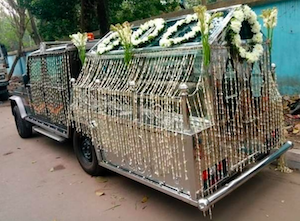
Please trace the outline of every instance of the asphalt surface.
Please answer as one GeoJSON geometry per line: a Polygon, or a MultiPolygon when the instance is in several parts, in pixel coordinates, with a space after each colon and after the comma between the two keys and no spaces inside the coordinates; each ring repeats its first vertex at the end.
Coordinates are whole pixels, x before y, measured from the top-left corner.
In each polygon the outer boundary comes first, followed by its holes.
{"type": "MultiPolygon", "coordinates": [[[[22,139],[18,136],[8,103],[0,104],[0,221],[58,221],[127,220],[133,221],[137,220],[148,221],[173,220],[171,221],[209,220],[208,216],[204,218],[201,212],[196,208],[124,177],[113,173],[103,178],[90,177],[81,168],[73,152],[71,144],[67,143],[59,143],[41,135],[35,134],[31,139],[22,139]]],[[[213,221],[263,221],[267,220],[278,221],[300,221],[298,211],[300,204],[300,174],[296,172],[289,174],[280,173],[271,168],[267,168],[215,205],[213,212],[213,221]]]]}

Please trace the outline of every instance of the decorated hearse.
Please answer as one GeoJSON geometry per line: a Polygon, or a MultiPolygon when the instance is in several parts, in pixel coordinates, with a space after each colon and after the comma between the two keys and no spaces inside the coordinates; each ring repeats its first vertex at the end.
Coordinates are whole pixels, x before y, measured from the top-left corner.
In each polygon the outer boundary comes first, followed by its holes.
{"type": "MultiPolygon", "coordinates": [[[[212,205],[238,187],[293,146],[291,142],[285,142],[283,132],[282,100],[277,88],[275,73],[270,61],[270,41],[265,40],[255,14],[246,4],[208,11],[203,7],[195,7],[195,14],[190,14],[166,20],[162,18],[151,20],[139,26],[131,27],[129,23],[113,26],[112,31],[104,37],[87,53],[82,69],[76,49],[71,45],[62,45],[34,52],[27,58],[27,78],[23,92],[11,97],[12,110],[20,137],[29,138],[33,130],[59,141],[73,139],[74,150],[81,166],[88,174],[95,175],[101,174],[105,168],[116,172],[197,207],[204,212],[211,209],[212,205]]],[[[79,47],[80,41],[74,44],[79,47]]]]}

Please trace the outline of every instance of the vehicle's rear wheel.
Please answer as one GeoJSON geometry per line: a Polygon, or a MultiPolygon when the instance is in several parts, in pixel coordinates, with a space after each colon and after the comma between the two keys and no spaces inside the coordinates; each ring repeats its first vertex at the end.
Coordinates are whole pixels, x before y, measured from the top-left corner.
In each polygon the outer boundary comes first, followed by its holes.
{"type": "Polygon", "coordinates": [[[73,145],[74,151],[79,162],[84,171],[90,175],[94,176],[101,175],[104,173],[104,168],[100,167],[98,163],[98,160],[96,154],[95,149],[90,138],[75,131],[74,130],[73,141],[73,145]]]}
{"type": "Polygon", "coordinates": [[[16,105],[13,109],[13,112],[18,133],[22,138],[27,138],[31,136],[32,134],[32,125],[28,122],[26,120],[22,119],[18,108],[16,105]]]}

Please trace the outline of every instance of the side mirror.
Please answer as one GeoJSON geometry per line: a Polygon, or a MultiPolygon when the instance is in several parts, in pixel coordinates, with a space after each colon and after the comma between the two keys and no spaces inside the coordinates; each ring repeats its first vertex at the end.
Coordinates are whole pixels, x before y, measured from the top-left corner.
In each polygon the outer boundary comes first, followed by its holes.
{"type": "Polygon", "coordinates": [[[24,85],[26,86],[29,82],[29,76],[27,74],[23,74],[25,75],[22,75],[24,85]]]}

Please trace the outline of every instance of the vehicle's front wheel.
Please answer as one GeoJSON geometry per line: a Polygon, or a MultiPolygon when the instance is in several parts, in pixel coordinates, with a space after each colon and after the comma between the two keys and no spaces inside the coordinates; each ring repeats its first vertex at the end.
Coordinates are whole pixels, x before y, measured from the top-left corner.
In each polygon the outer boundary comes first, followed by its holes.
{"type": "Polygon", "coordinates": [[[73,145],[74,151],[79,162],[84,171],[90,175],[95,176],[100,175],[104,173],[104,168],[100,167],[98,163],[98,160],[96,154],[95,149],[90,138],[75,131],[74,130],[73,139],[73,145]]]}
{"type": "Polygon", "coordinates": [[[17,106],[16,105],[13,109],[13,112],[18,133],[21,136],[19,137],[26,138],[31,137],[32,133],[32,125],[28,122],[25,120],[21,118],[21,115],[17,106]]]}

